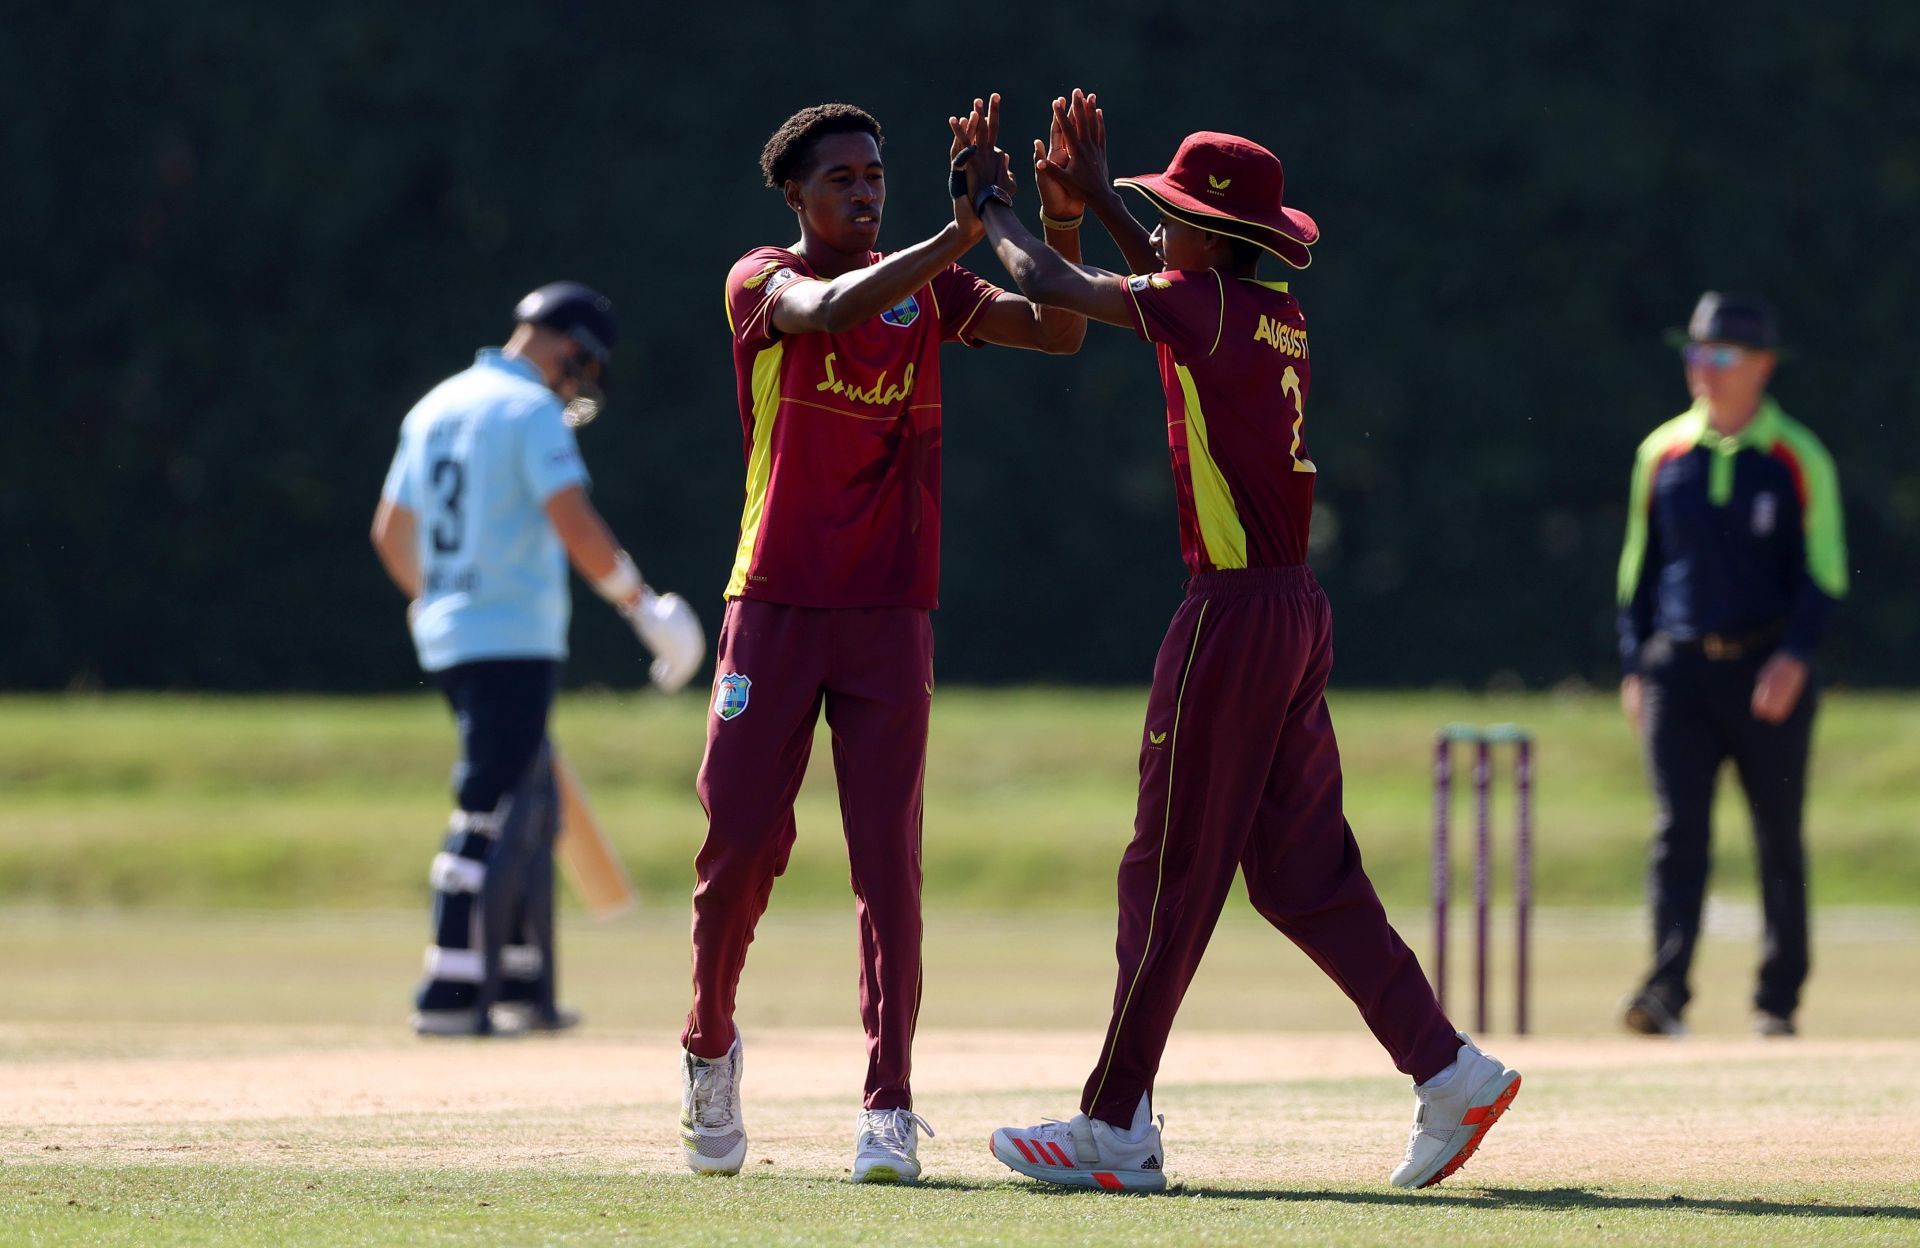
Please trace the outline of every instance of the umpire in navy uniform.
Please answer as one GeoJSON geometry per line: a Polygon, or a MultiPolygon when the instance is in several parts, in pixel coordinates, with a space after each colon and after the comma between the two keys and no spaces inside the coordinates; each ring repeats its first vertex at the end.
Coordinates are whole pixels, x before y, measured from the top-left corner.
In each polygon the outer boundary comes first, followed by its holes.
{"type": "Polygon", "coordinates": [[[1810,966],[1802,823],[1809,749],[1817,699],[1811,664],[1827,622],[1848,581],[1838,480],[1826,448],[1766,394],[1779,348],[1776,316],[1764,300],[1709,292],[1701,298],[1680,342],[1694,406],[1649,435],[1637,453],[1618,587],[1623,709],[1642,736],[1658,812],[1648,878],[1654,949],[1653,968],[1622,1008],[1626,1028],[1647,1035],[1681,1035],[1709,867],[1711,809],[1718,773],[1731,757],[1748,798],[1756,838],[1765,934],[1751,1024],[1757,1036],[1792,1036],[1801,989],[1810,966]]]}

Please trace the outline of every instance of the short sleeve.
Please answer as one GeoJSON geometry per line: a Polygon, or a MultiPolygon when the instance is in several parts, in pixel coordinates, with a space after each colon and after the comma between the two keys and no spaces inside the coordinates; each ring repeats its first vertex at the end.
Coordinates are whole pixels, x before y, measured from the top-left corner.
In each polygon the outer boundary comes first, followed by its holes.
{"type": "Polygon", "coordinates": [[[972,334],[981,314],[992,301],[1004,292],[998,287],[957,264],[952,264],[934,277],[930,285],[943,341],[959,340],[970,345],[976,345],[972,334]]]}
{"type": "Polygon", "coordinates": [[[412,475],[408,471],[410,456],[404,427],[398,444],[381,489],[381,499],[406,507],[415,512],[419,510],[412,475]]]}
{"type": "Polygon", "coordinates": [[[1145,340],[1168,347],[1177,357],[1200,358],[1212,356],[1219,346],[1224,324],[1224,284],[1217,271],[1211,269],[1200,272],[1169,271],[1129,277],[1126,285],[1133,304],[1137,332],[1145,340]]]}
{"type": "Polygon", "coordinates": [[[729,327],[734,337],[742,343],[765,344],[778,336],[772,324],[771,313],[779,295],[792,281],[813,279],[801,269],[799,258],[789,251],[772,247],[761,247],[749,252],[734,264],[727,275],[725,295],[729,327]]]}
{"type": "Polygon", "coordinates": [[[579,453],[573,429],[565,423],[560,404],[544,402],[533,405],[521,422],[521,472],[531,495],[543,504],[562,489],[587,483],[588,475],[579,453]]]}

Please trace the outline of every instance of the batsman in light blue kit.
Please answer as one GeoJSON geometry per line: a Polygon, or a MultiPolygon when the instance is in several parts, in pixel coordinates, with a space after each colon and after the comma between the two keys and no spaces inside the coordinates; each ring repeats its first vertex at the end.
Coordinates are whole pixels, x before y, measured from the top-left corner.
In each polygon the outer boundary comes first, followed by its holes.
{"type": "Polygon", "coordinates": [[[462,751],[453,776],[455,803],[442,849],[432,861],[433,931],[412,1022],[422,1035],[488,1035],[510,1030],[566,1028],[578,1020],[555,999],[552,847],[558,830],[558,801],[545,725],[567,653],[569,561],[627,618],[653,657],[650,676],[663,691],[674,692],[692,676],[704,654],[704,636],[694,611],[680,596],[655,594],[586,496],[589,480],[574,433],[601,409],[618,325],[611,302],[586,286],[563,281],[536,289],[516,306],[514,332],[503,348],[481,350],[472,366],[434,387],[407,415],[375,516],[371,539],[390,577],[409,599],[408,619],[420,666],[435,677],[455,716],[462,751]]]}

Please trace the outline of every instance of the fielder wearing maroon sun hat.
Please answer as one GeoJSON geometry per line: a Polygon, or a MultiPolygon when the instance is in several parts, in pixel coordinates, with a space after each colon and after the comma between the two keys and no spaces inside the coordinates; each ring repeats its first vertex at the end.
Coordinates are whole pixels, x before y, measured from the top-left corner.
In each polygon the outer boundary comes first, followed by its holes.
{"type": "Polygon", "coordinates": [[[1324,694],[1334,662],[1330,605],[1307,563],[1317,482],[1307,415],[1316,378],[1304,311],[1287,283],[1257,277],[1261,250],[1304,269],[1319,231],[1309,216],[1284,206],[1282,165],[1268,150],[1237,136],[1202,132],[1186,138],[1165,173],[1115,181],[1146,194],[1164,215],[1152,236],[1119,204],[1106,176],[1106,126],[1097,97],[1078,90],[1053,104],[1054,148],[1036,143],[1036,178],[1071,180],[1134,271],[1122,275],[1069,259],[1053,243],[1084,223],[1046,212],[1047,239],[1034,237],[1001,188],[1007,157],[994,147],[1000,97],[949,124],[962,148],[966,191],[997,256],[1028,299],[1130,331],[1152,346],[1159,373],[1186,584],[1155,661],[1138,756],[1139,785],[1133,837],[1120,858],[1113,1003],[1101,1050],[1072,1118],[994,1130],[989,1149],[1011,1171],[1046,1183],[1118,1191],[1164,1191],[1170,1165],[1154,1112],[1156,1085],[1175,1019],[1238,875],[1255,910],[1288,936],[1349,996],[1396,1067],[1413,1081],[1418,1110],[1390,1184],[1413,1189],[1446,1180],[1472,1155],[1518,1093],[1522,1075],[1471,1043],[1445,1014],[1415,955],[1395,931],[1368,876],[1344,806],[1339,748],[1324,694]]]}
{"type": "Polygon", "coordinates": [[[1241,136],[1203,130],[1190,135],[1181,143],[1165,173],[1117,178],[1114,185],[1136,189],[1149,198],[1160,211],[1202,229],[1251,242],[1298,270],[1311,264],[1310,246],[1319,239],[1319,230],[1312,218],[1302,211],[1284,205],[1284,173],[1280,160],[1266,148],[1241,136]]]}

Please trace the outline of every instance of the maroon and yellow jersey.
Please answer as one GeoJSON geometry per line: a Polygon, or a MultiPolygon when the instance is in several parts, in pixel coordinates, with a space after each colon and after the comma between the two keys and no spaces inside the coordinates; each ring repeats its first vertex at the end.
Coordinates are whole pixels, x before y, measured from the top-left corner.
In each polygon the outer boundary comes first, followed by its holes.
{"type": "Polygon", "coordinates": [[[1307,335],[1300,307],[1284,283],[1230,278],[1208,269],[1200,272],[1167,271],[1128,280],[1139,334],[1156,345],[1168,411],[1168,437],[1176,485],[1183,556],[1191,572],[1305,563],[1316,472],[1304,441],[1303,420],[1310,375],[1307,335]]]}
{"type": "Polygon", "coordinates": [[[970,342],[969,329],[1000,290],[955,264],[883,314],[840,333],[780,334],[773,326],[772,308],[790,285],[817,279],[798,254],[766,246],[746,253],[730,270],[725,287],[748,472],[739,546],[725,595],[812,607],[936,606],[938,585],[941,420],[939,346],[950,339],[970,342]]]}

